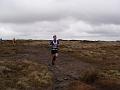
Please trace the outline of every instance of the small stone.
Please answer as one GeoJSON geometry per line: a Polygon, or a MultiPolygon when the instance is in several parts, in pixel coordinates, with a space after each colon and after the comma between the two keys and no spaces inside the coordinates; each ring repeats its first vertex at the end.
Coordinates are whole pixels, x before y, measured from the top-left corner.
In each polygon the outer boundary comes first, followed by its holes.
{"type": "Polygon", "coordinates": [[[69,79],[65,77],[64,80],[68,80],[69,79]]]}

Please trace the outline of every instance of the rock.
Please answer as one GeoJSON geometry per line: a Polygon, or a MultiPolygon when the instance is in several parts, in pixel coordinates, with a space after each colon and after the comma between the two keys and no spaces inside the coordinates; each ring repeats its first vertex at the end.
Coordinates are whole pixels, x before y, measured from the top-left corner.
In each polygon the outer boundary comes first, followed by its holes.
{"type": "Polygon", "coordinates": [[[66,78],[65,76],[64,80],[68,80],[67,76],[66,78]]]}

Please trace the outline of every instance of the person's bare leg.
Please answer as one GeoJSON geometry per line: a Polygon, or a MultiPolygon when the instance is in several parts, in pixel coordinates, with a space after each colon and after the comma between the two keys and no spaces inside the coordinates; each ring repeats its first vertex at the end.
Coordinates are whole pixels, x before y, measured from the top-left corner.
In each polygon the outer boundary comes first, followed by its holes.
{"type": "Polygon", "coordinates": [[[14,40],[12,42],[14,47],[16,45],[16,41],[14,40]]]}
{"type": "Polygon", "coordinates": [[[52,65],[55,65],[56,57],[55,53],[52,58],[52,65]]]}

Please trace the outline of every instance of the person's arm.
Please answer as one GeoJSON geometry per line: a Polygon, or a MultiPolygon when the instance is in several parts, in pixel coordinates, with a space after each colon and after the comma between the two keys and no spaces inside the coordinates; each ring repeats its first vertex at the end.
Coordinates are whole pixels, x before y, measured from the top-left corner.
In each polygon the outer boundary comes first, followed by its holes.
{"type": "Polygon", "coordinates": [[[60,44],[59,41],[60,40],[57,40],[58,46],[60,44]]]}
{"type": "Polygon", "coordinates": [[[50,39],[49,44],[49,50],[51,50],[52,46],[52,41],[50,39]]]}
{"type": "Polygon", "coordinates": [[[50,40],[50,46],[54,45],[52,44],[52,40],[50,40]]]}

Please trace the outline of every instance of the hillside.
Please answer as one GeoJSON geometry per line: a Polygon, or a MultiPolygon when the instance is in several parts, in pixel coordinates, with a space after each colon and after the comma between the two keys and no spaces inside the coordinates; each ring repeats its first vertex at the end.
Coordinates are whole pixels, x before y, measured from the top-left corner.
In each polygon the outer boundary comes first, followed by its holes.
{"type": "Polygon", "coordinates": [[[34,40],[36,41],[28,40],[29,41],[22,40],[18,40],[15,45],[16,46],[12,45],[12,41],[5,41],[1,44],[0,51],[0,90],[53,90],[119,90],[120,88],[120,42],[105,42],[99,41],[95,42],[87,41],[60,41],[60,45],[59,56],[58,58],[55,66],[49,66],[51,58],[50,53],[49,42],[47,41],[42,41],[34,40]]]}

